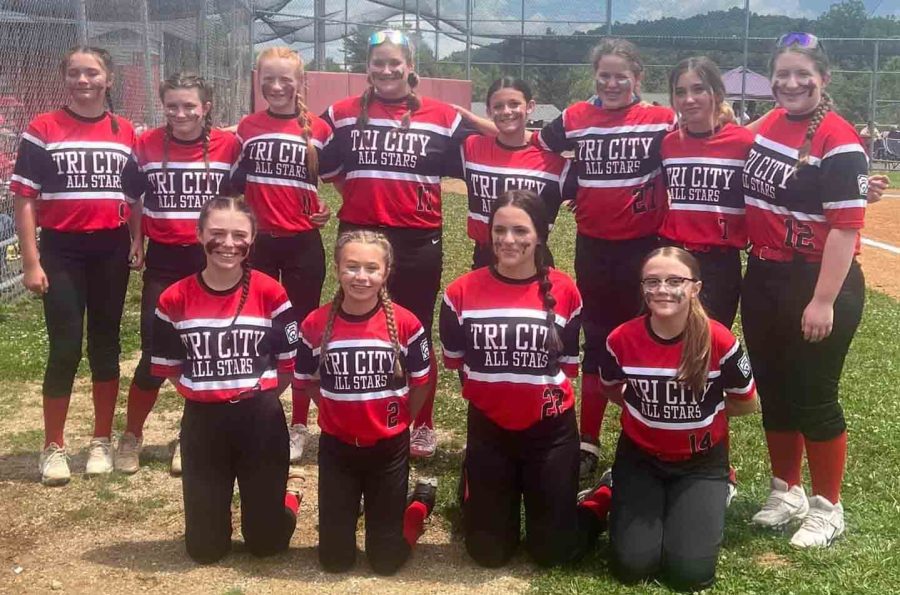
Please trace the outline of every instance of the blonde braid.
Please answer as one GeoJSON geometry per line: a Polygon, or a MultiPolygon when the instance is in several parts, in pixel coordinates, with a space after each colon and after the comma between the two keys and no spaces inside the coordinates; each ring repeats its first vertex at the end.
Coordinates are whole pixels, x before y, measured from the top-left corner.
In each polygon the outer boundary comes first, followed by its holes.
{"type": "Polygon", "coordinates": [[[318,152],[312,141],[312,117],[307,107],[302,98],[301,93],[297,92],[296,101],[298,112],[298,123],[301,128],[307,146],[306,155],[306,163],[309,182],[314,185],[317,184],[319,171],[318,164],[318,152]]]}
{"type": "Polygon", "coordinates": [[[357,122],[357,127],[360,131],[364,130],[369,120],[368,110],[375,92],[374,87],[371,83],[367,90],[362,93],[360,104],[360,113],[357,122]]]}
{"type": "Polygon", "coordinates": [[[205,167],[207,188],[210,186],[210,173],[209,148],[211,137],[211,131],[213,126],[211,110],[204,116],[204,123],[202,131],[202,144],[203,156],[205,167]]]}
{"type": "Polygon", "coordinates": [[[167,173],[168,160],[169,156],[169,145],[171,138],[173,134],[172,131],[171,124],[167,123],[165,129],[163,145],[162,171],[164,175],[167,173]]]}
{"type": "Polygon", "coordinates": [[[379,291],[379,295],[386,320],[386,324],[388,332],[392,345],[395,357],[394,364],[394,377],[401,380],[405,374],[402,358],[402,353],[397,330],[393,304],[392,300],[384,284],[379,291]]]}
{"type": "Polygon", "coordinates": [[[808,164],[811,147],[813,138],[818,128],[828,113],[834,109],[834,104],[832,99],[829,94],[823,92],[822,97],[811,118],[805,134],[805,138],[803,143],[798,150],[798,159],[795,166],[798,169],[808,164]]]}
{"type": "Polygon", "coordinates": [[[407,96],[407,112],[402,116],[400,129],[405,131],[409,129],[413,113],[421,107],[421,102],[414,90],[419,81],[418,75],[414,72],[410,72],[408,76],[408,82],[410,90],[407,96]]]}
{"type": "Polygon", "coordinates": [[[323,334],[320,346],[320,352],[319,365],[318,369],[320,376],[324,370],[328,343],[330,342],[332,336],[335,318],[341,307],[344,297],[343,289],[339,287],[334,295],[325,328],[323,334]]]}

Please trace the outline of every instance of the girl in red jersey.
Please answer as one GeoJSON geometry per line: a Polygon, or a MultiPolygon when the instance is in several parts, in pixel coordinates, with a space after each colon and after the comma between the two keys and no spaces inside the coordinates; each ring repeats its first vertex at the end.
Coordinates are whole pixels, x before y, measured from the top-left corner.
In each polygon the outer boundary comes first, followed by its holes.
{"type": "Polygon", "coordinates": [[[575,559],[590,546],[604,518],[609,488],[593,490],[577,508],[579,446],[572,388],[569,378],[577,376],[581,299],[572,279],[547,265],[548,216],[541,200],[531,190],[510,190],[495,200],[489,221],[494,251],[494,264],[463,275],[447,287],[440,314],[440,332],[446,367],[461,370],[462,396],[469,401],[466,451],[461,488],[466,549],[476,562],[489,568],[504,565],[516,551],[520,534],[520,500],[524,495],[527,551],[539,565],[554,565],[575,559]]]}
{"type": "Polygon", "coordinates": [[[798,518],[804,521],[790,541],[796,547],[827,546],[845,530],[840,495],[847,450],[846,424],[838,398],[838,386],[844,361],[864,309],[864,278],[856,258],[865,214],[868,180],[866,155],[854,127],[834,112],[832,100],[824,91],[830,79],[828,59],[815,36],[800,32],[782,36],[770,61],[773,92],[780,106],[761,123],[744,167],[746,220],[751,249],[742,295],[742,319],[749,352],[761,389],[764,425],[773,476],[768,500],[752,521],[763,526],[781,527],[798,518]],[[808,500],[802,487],[801,470],[804,449],[807,455],[813,495],[808,500]]]}
{"type": "Polygon", "coordinates": [[[240,488],[242,533],[250,553],[261,557],[286,550],[295,528],[300,493],[287,492],[289,460],[288,434],[279,395],[290,384],[298,336],[296,320],[284,288],[269,276],[250,270],[246,260],[257,230],[250,208],[240,199],[216,197],[205,202],[199,214],[197,236],[206,254],[206,265],[202,272],[185,278],[168,287],[159,298],[153,333],[151,371],[156,376],[170,379],[185,400],[181,433],[186,549],[191,558],[202,564],[218,561],[231,549],[231,505],[235,478],[240,488]]]}
{"type": "MultiPolygon", "coordinates": [[[[525,81],[508,76],[494,81],[488,90],[486,101],[487,111],[497,129],[497,136],[471,135],[461,145],[462,171],[461,175],[466,182],[468,194],[468,236],[475,242],[472,269],[490,265],[495,257],[487,223],[493,204],[499,195],[508,190],[518,188],[534,190],[544,202],[551,225],[556,218],[561,202],[574,197],[578,182],[570,161],[558,155],[542,150],[531,142],[532,133],[526,129],[527,119],[535,107],[531,89],[525,81]]],[[[460,113],[470,118],[470,113],[459,108],[460,113]]]]}
{"type": "Polygon", "coordinates": [[[581,405],[581,477],[589,477],[597,467],[599,453],[599,433],[606,406],[596,371],[604,348],[606,337],[613,328],[636,315],[640,309],[639,272],[642,260],[658,243],[658,230],[664,214],[667,200],[664,180],[661,176],[660,145],[665,134],[672,129],[675,120],[673,110],[640,102],[638,96],[644,68],[636,47],[630,42],[619,39],[605,39],[592,50],[591,60],[595,74],[597,101],[575,103],[537,135],[539,145],[550,152],[574,151],[578,178],[575,213],[578,230],[575,261],[576,279],[585,304],[583,323],[585,337],[581,405]]]}
{"type": "MultiPolygon", "coordinates": [[[[319,229],[327,223],[330,213],[326,204],[318,198],[319,152],[330,132],[327,125],[307,109],[303,99],[304,70],[302,60],[296,52],[285,47],[274,47],[262,51],[257,60],[257,70],[263,95],[269,108],[242,118],[236,132],[243,146],[241,159],[232,179],[236,190],[243,193],[259,221],[260,232],[251,255],[252,266],[281,282],[287,291],[299,321],[319,305],[325,274],[325,256],[319,229]]],[[[310,401],[302,391],[292,389],[292,412],[290,428],[291,462],[299,462],[306,439],[310,401]]]]}
{"type": "Polygon", "coordinates": [[[627,584],[659,576],[676,589],[693,591],[708,587],[714,580],[718,553],[723,537],[728,475],[728,417],[752,413],[758,408],[750,365],[739,343],[726,327],[707,317],[699,298],[701,287],[699,262],[688,252],[678,247],[665,247],[652,251],[641,268],[641,284],[648,313],[617,327],[609,336],[599,372],[608,397],[623,406],[621,417],[622,427],[612,472],[614,483],[609,522],[612,572],[627,584]]]}
{"type": "Polygon", "coordinates": [[[111,473],[113,464],[110,440],[119,381],[120,325],[129,273],[129,262],[136,268],[142,266],[143,252],[137,220],[140,211],[131,211],[122,180],[135,167],[132,152],[134,137],[131,123],[112,114],[110,90],[113,83],[111,56],[103,49],[77,46],[68,52],[60,65],[70,99],[64,108],[37,116],[23,135],[10,187],[15,196],[15,216],[22,255],[25,288],[42,296],[50,346],[43,387],[45,442],[39,465],[44,485],[63,485],[71,478],[63,432],[74,379],[81,357],[84,320],[87,311],[87,339],[95,417],[86,470],[87,474],[111,473]],[[36,240],[36,226],[41,225],[40,252],[36,240]],[[130,241],[128,223],[135,241],[130,241]]]}
{"type": "MultiPolygon", "coordinates": [[[[338,181],[343,203],[338,215],[341,230],[360,228],[377,229],[388,237],[398,257],[389,290],[397,302],[411,310],[422,323],[430,345],[435,301],[440,287],[442,263],[440,177],[454,168],[461,141],[471,133],[453,107],[427,97],[420,97],[414,92],[419,80],[414,68],[412,47],[408,37],[400,31],[389,30],[373,33],[369,40],[367,70],[370,86],[361,96],[344,99],[331,106],[323,116],[334,131],[322,154],[322,179],[338,181]]],[[[426,403],[414,422],[411,434],[411,455],[432,456],[437,445],[433,425],[433,406],[437,375],[433,369],[426,403]]]]}
{"type": "MultiPolygon", "coordinates": [[[[176,73],[160,85],[159,94],[166,118],[166,125],[142,134],[136,143],[135,155],[140,172],[136,179],[137,195],[143,195],[142,232],[148,239],[141,303],[141,332],[142,352],[129,392],[125,434],[120,437],[115,458],[116,469],[130,474],[138,471],[144,424],[157,399],[163,379],[150,374],[154,314],[159,297],[168,286],[203,269],[207,260],[197,238],[197,221],[201,208],[209,199],[227,194],[230,171],[240,152],[240,146],[233,134],[214,128],[212,124],[213,89],[203,78],[191,73],[176,73]]],[[[181,472],[178,456],[173,463],[172,472],[181,472]]]]}
{"type": "Polygon", "coordinates": [[[423,327],[410,311],[393,303],[386,286],[393,266],[393,249],[384,234],[359,230],[340,234],[333,253],[339,285],[332,303],[315,310],[303,321],[295,377],[295,387],[306,390],[319,406],[318,422],[322,430],[319,446],[319,560],[325,571],[342,573],[353,566],[356,554],[356,529],[360,499],[364,495],[367,557],[377,574],[394,574],[407,559],[435,502],[436,480],[419,481],[407,504],[409,464],[409,425],[427,398],[430,363],[430,350],[423,327]]]}

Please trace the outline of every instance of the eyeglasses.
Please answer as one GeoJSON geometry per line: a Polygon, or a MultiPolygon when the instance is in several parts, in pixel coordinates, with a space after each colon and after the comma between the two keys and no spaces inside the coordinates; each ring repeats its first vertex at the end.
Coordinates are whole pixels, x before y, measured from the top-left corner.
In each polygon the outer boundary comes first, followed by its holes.
{"type": "Polygon", "coordinates": [[[803,32],[789,32],[779,37],[776,43],[776,48],[784,48],[793,46],[797,46],[803,48],[814,49],[819,46],[819,41],[816,35],[803,32]]]}
{"type": "Polygon", "coordinates": [[[383,30],[372,33],[369,37],[368,44],[370,48],[383,44],[381,43],[389,42],[395,45],[406,47],[410,47],[410,41],[406,34],[398,30],[383,30]]]}
{"type": "Polygon", "coordinates": [[[667,289],[679,289],[687,282],[697,282],[700,280],[693,278],[689,278],[677,276],[674,276],[663,279],[655,278],[646,278],[641,280],[642,287],[647,290],[654,291],[660,289],[664,283],[667,289]]]}

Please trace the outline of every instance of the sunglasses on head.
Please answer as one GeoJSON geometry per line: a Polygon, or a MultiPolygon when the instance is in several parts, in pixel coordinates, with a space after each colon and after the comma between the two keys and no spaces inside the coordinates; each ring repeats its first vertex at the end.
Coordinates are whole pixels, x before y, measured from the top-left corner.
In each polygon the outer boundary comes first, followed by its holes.
{"type": "Polygon", "coordinates": [[[369,37],[368,44],[370,48],[383,44],[381,43],[389,42],[395,45],[406,47],[410,47],[410,41],[406,34],[401,31],[395,30],[383,30],[372,33],[369,37]]]}
{"type": "Polygon", "coordinates": [[[796,46],[803,48],[816,49],[819,45],[819,40],[815,35],[803,32],[789,32],[779,37],[776,43],[776,48],[782,48],[796,46]]]}

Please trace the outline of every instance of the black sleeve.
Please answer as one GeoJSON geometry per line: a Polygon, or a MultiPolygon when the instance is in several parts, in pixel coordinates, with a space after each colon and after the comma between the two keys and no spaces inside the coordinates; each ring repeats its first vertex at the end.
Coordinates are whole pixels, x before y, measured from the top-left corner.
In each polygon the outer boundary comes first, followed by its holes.
{"type": "Polygon", "coordinates": [[[464,330],[456,313],[451,306],[446,293],[441,304],[439,319],[439,333],[442,347],[445,366],[451,369],[457,369],[462,367],[462,362],[465,352],[466,341],[464,330]]]}
{"type": "Polygon", "coordinates": [[[149,189],[149,185],[146,174],[141,170],[133,156],[127,162],[122,174],[122,180],[123,192],[130,200],[139,201],[149,189]]]}
{"type": "Polygon", "coordinates": [[[23,134],[18,150],[17,158],[13,169],[12,186],[13,191],[23,196],[34,197],[39,194],[46,180],[47,174],[55,170],[55,165],[49,153],[46,149],[42,141],[35,136],[30,128],[27,133],[23,134]]]}
{"type": "MultiPolygon", "coordinates": [[[[627,378],[607,340],[606,349],[602,350],[600,354],[600,367],[599,371],[602,383],[609,386],[624,383],[627,378]]],[[[584,373],[593,373],[585,369],[584,373]]]]}
{"type": "Polygon", "coordinates": [[[452,147],[448,154],[442,163],[442,170],[441,175],[444,177],[450,177],[465,180],[464,161],[464,144],[461,144],[457,147],[452,147]]]}
{"type": "Polygon", "coordinates": [[[291,303],[284,294],[282,299],[275,300],[277,305],[272,314],[272,327],[271,331],[272,343],[272,352],[276,360],[279,373],[290,373],[294,367],[294,361],[297,354],[297,346],[299,338],[298,326],[291,303]]]}
{"type": "Polygon", "coordinates": [[[564,123],[565,112],[545,126],[538,134],[538,139],[539,145],[546,150],[553,152],[560,153],[574,148],[575,143],[566,138],[564,123]]]}
{"type": "Polygon", "coordinates": [[[428,340],[420,323],[416,330],[406,343],[406,368],[409,379],[410,387],[427,382],[431,364],[431,355],[428,340]]]}
{"type": "Polygon", "coordinates": [[[153,336],[151,356],[151,373],[155,376],[167,378],[180,375],[186,358],[185,350],[174,324],[162,310],[161,303],[156,310],[153,325],[153,336]]]}
{"type": "Polygon", "coordinates": [[[754,385],[754,381],[750,362],[748,357],[741,347],[740,342],[735,339],[734,345],[720,364],[720,368],[722,377],[722,386],[724,391],[731,394],[742,395],[750,393],[754,385]]]}
{"type": "Polygon", "coordinates": [[[330,133],[323,143],[323,147],[319,152],[319,169],[321,178],[326,181],[331,181],[343,171],[343,157],[340,144],[341,140],[338,129],[337,131],[331,115],[331,108],[328,108],[320,117],[328,126],[330,133]]]}

